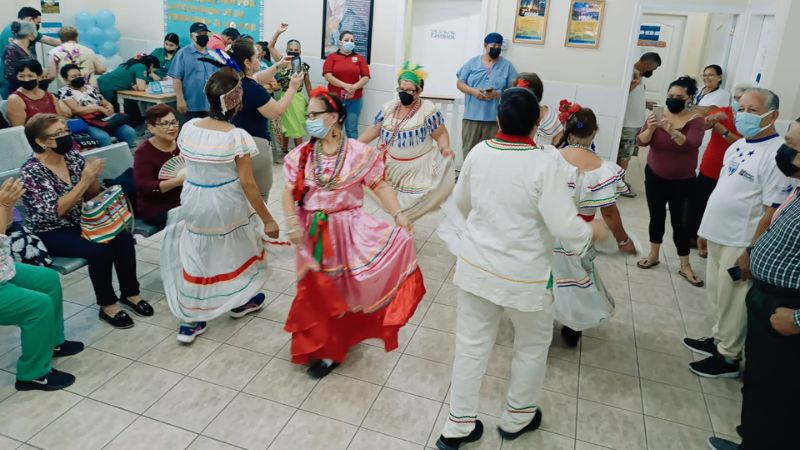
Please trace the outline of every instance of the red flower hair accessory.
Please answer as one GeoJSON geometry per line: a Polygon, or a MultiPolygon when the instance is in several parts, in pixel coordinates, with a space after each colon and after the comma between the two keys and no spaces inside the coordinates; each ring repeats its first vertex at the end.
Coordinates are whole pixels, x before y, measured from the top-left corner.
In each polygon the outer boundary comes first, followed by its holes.
{"type": "Polygon", "coordinates": [[[582,107],[576,103],[572,103],[565,99],[562,99],[560,102],[558,110],[559,110],[559,121],[563,124],[567,122],[573,115],[580,111],[582,107]]]}
{"type": "Polygon", "coordinates": [[[523,79],[519,79],[516,84],[515,87],[528,88],[530,88],[530,84],[527,80],[523,79]]]}
{"type": "Polygon", "coordinates": [[[326,86],[318,86],[312,90],[309,94],[311,98],[318,97],[323,97],[330,105],[334,111],[339,112],[336,104],[333,100],[326,86]]]}

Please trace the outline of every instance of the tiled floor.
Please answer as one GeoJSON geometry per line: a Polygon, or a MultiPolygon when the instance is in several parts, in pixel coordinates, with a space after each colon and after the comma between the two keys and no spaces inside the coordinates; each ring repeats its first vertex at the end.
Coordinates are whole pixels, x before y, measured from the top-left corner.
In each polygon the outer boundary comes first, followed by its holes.
{"type": "MultiPolygon", "coordinates": [[[[420,449],[433,446],[448,411],[447,400],[454,347],[455,291],[451,281],[454,260],[433,233],[438,217],[427,217],[416,225],[419,259],[429,292],[411,323],[402,330],[400,350],[386,354],[375,341],[361,344],[352,351],[346,363],[320,382],[309,379],[300,368],[289,363],[289,335],[281,330],[294,293],[292,248],[270,247],[270,278],[266,286],[269,305],[258,315],[237,320],[221,318],[210,323],[210,331],[189,347],[175,341],[176,324],[162,296],[158,239],[138,239],[139,275],[146,296],[158,311],[154,318],[139,319],[132,330],[113,330],[99,321],[85,270],[63,278],[67,337],[84,341],[89,347],[82,354],[57,361],[57,367],[77,375],[77,383],[67,390],[53,393],[17,393],[13,388],[15,361],[19,353],[17,329],[0,327],[0,448],[88,449],[352,449],[420,449]]],[[[481,392],[481,417],[488,429],[480,443],[464,449],[652,449],[703,449],[708,435],[735,435],[741,403],[738,380],[700,380],[685,368],[693,356],[681,346],[681,337],[707,335],[713,322],[703,289],[694,288],[678,277],[674,247],[667,243],[661,265],[646,272],[635,267],[635,258],[600,258],[599,267],[618,304],[615,317],[601,328],[586,332],[579,349],[568,349],[555,332],[541,404],[545,412],[543,429],[502,445],[495,429],[509,375],[513,331],[508,320],[498,338],[481,392]]],[[[626,227],[646,242],[647,216],[645,201],[643,196],[620,202],[626,227]]],[[[630,179],[643,194],[640,163],[634,159],[630,179]]],[[[270,207],[277,213],[280,183],[276,183],[270,207]]],[[[702,260],[692,259],[699,274],[705,274],[702,260]]]]}

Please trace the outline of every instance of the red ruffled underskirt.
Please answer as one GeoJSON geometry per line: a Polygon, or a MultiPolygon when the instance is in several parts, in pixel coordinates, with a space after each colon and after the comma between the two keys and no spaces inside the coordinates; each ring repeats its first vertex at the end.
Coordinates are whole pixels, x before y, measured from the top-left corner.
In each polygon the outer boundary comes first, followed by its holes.
{"type": "Polygon", "coordinates": [[[414,314],[418,305],[426,292],[421,272],[418,268],[401,283],[393,300],[385,307],[372,313],[349,313],[346,302],[328,277],[320,272],[308,272],[298,284],[297,292],[288,316],[284,329],[292,334],[292,362],[304,365],[310,361],[327,358],[339,363],[343,362],[349,349],[353,346],[367,339],[376,338],[383,340],[385,351],[392,351],[398,347],[398,332],[414,314]]]}

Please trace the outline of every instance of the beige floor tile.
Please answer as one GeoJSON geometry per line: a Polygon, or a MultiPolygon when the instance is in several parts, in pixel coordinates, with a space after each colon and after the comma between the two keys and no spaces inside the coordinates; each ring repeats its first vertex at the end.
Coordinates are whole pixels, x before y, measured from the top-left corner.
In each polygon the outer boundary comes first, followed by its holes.
{"type": "Polygon", "coordinates": [[[418,264],[426,280],[446,280],[449,273],[454,264],[426,258],[422,258],[418,260],[418,264]]]}
{"type": "Polygon", "coordinates": [[[712,329],[716,321],[715,317],[713,315],[698,313],[688,313],[684,315],[684,322],[686,329],[687,336],[699,337],[704,336],[709,336],[713,335],[712,329]]]}
{"type": "Polygon", "coordinates": [[[267,272],[267,279],[264,286],[268,290],[276,292],[283,292],[293,284],[296,280],[296,275],[294,270],[286,270],[273,267],[268,267],[267,272]]]}
{"type": "Polygon", "coordinates": [[[85,306],[96,305],[96,297],[91,282],[88,277],[81,280],[70,285],[63,290],[63,296],[64,300],[77,304],[85,306]]]}
{"type": "Polygon", "coordinates": [[[203,436],[199,436],[186,450],[236,450],[239,448],[203,436]]]}
{"type": "Polygon", "coordinates": [[[0,434],[22,441],[26,441],[76,404],[81,400],[80,396],[64,391],[46,392],[34,391],[18,392],[0,403],[0,434]]]}
{"type": "Polygon", "coordinates": [[[711,434],[707,431],[652,417],[645,416],[645,425],[647,436],[648,450],[687,450],[702,449],[707,447],[707,441],[711,434]]]}
{"type": "Polygon", "coordinates": [[[306,375],[306,366],[297,365],[285,360],[273,358],[244,389],[244,392],[281,403],[295,407],[299,407],[319,381],[306,375]]]}
{"type": "Polygon", "coordinates": [[[639,413],[642,413],[642,397],[638,378],[583,365],[580,369],[579,392],[579,398],[593,401],[639,413]]]}
{"type": "Polygon", "coordinates": [[[98,311],[87,307],[65,321],[65,335],[67,339],[83,342],[87,346],[92,344],[111,332],[113,328],[98,318],[98,311]]]}
{"type": "Polygon", "coordinates": [[[30,444],[45,449],[70,449],[83,450],[100,449],[108,443],[132,422],[136,419],[136,415],[126,411],[98,402],[88,399],[84,399],[63,415],[46,427],[29,441],[30,444]]]}
{"type": "Polygon", "coordinates": [[[542,420],[541,429],[549,431],[574,438],[576,434],[577,418],[577,398],[543,389],[538,403],[543,413],[542,420]]]}
{"type": "MultiPolygon", "coordinates": [[[[409,323],[399,329],[398,336],[398,348],[394,350],[400,352],[405,352],[406,349],[416,331],[419,326],[409,323]]],[[[367,339],[361,343],[382,349],[385,349],[385,345],[383,341],[379,339],[367,339]]]]}
{"type": "Polygon", "coordinates": [[[556,326],[553,331],[553,335],[548,355],[548,359],[558,359],[578,364],[580,360],[580,346],[573,348],[569,347],[564,341],[560,334],[560,326],[556,326]]]}
{"type": "Polygon", "coordinates": [[[585,330],[584,336],[597,338],[609,341],[630,344],[635,343],[634,330],[632,322],[632,316],[630,312],[626,310],[622,311],[618,309],[614,316],[608,321],[593,329],[585,330]]]}
{"type": "Polygon", "coordinates": [[[0,436],[0,450],[12,450],[16,449],[22,445],[22,443],[18,441],[2,436],[0,436]]]}
{"type": "Polygon", "coordinates": [[[659,382],[678,387],[695,391],[699,391],[700,387],[699,378],[688,370],[688,363],[692,362],[690,355],[678,356],[674,356],[642,349],[638,349],[638,355],[639,367],[641,378],[659,382]]]}
{"type": "Polygon", "coordinates": [[[452,370],[451,366],[407,355],[403,355],[385,386],[395,389],[437,401],[443,401],[449,388],[452,370]]]}
{"type": "MultiPolygon", "coordinates": [[[[496,430],[499,423],[499,419],[494,417],[479,414],[478,419],[484,424],[484,433],[482,438],[477,442],[464,447],[467,450],[500,450],[502,445],[502,440],[496,430]]],[[[439,414],[430,435],[427,446],[429,448],[436,449],[436,442],[440,436],[446,421],[449,415],[449,405],[444,403],[440,409],[439,414]]]]}
{"type": "Polygon", "coordinates": [[[408,323],[414,325],[419,325],[423,320],[426,314],[432,303],[432,301],[428,300],[427,301],[423,300],[418,305],[414,313],[410,319],[409,319],[408,323]]]}
{"type": "Polygon", "coordinates": [[[140,414],[152,405],[182,379],[182,375],[142,363],[135,362],[91,394],[91,398],[135,413],[140,414]]]}
{"type": "Polygon", "coordinates": [[[600,446],[595,444],[590,443],[578,440],[576,440],[576,443],[575,450],[607,450],[609,447],[600,446]]]}
{"type": "Polygon", "coordinates": [[[456,307],[445,305],[437,303],[433,303],[429,308],[423,320],[420,325],[426,327],[448,332],[451,333],[455,333],[456,329],[456,307]]]}
{"type": "Polygon", "coordinates": [[[357,430],[357,427],[341,422],[304,411],[297,411],[269,448],[269,450],[288,450],[309,449],[346,450],[357,430]]]}
{"type": "Polygon", "coordinates": [[[448,333],[423,327],[419,327],[406,348],[404,353],[442,363],[447,364],[452,364],[455,350],[455,335],[448,333]]]}
{"type": "Polygon", "coordinates": [[[711,431],[711,424],[704,400],[696,391],[691,391],[647,380],[641,380],[645,414],[667,420],[711,431]]]}
{"type": "Polygon", "coordinates": [[[422,450],[423,446],[402,440],[386,435],[362,428],[359,429],[348,448],[348,450],[371,450],[375,449],[390,450],[422,450]]]}
{"type": "Polygon", "coordinates": [[[579,370],[579,364],[560,359],[549,358],[547,362],[546,375],[544,383],[544,388],[557,392],[576,397],[578,392],[579,370]]]}
{"type": "Polygon", "coordinates": [[[180,320],[172,314],[168,304],[165,300],[163,294],[153,293],[148,294],[142,293],[143,297],[151,304],[155,312],[154,316],[148,317],[143,317],[135,316],[137,321],[139,321],[158,326],[171,330],[177,333],[180,325],[180,320]]]}
{"type": "Polygon", "coordinates": [[[140,416],[126,429],[107,445],[103,450],[140,450],[163,449],[177,450],[187,448],[189,445],[197,436],[196,434],[150,419],[146,417],[140,416]]]}
{"type": "Polygon", "coordinates": [[[449,283],[445,283],[439,290],[434,299],[434,303],[437,303],[452,306],[457,306],[457,288],[453,285],[449,283]]]}
{"type": "Polygon", "coordinates": [[[85,308],[85,306],[65,301],[64,300],[63,305],[63,318],[66,319],[76,314],[85,308]]]}
{"type": "Polygon", "coordinates": [[[738,435],[735,428],[740,424],[742,401],[738,401],[710,395],[704,395],[715,434],[716,433],[734,436],[738,435]]]}
{"type": "Polygon", "coordinates": [[[259,312],[258,317],[274,321],[282,324],[285,323],[293,301],[293,297],[281,293],[278,297],[265,308],[259,312]]]}
{"type": "Polygon", "coordinates": [[[14,386],[16,380],[16,376],[8,372],[0,371],[0,402],[5,399],[17,392],[14,386]]]}
{"type": "Polygon", "coordinates": [[[741,391],[743,383],[741,379],[712,379],[701,377],[697,377],[702,387],[702,391],[706,394],[710,394],[715,396],[722,397],[737,401],[742,401],[742,395],[741,391]]]}
{"type": "Polygon", "coordinates": [[[295,412],[293,408],[250,395],[240,393],[212,422],[202,433],[207,436],[248,449],[265,449],[271,443],[295,412]]]}
{"type": "Polygon", "coordinates": [[[644,303],[664,307],[673,308],[677,308],[678,304],[676,295],[671,284],[665,286],[649,284],[650,283],[635,282],[630,280],[630,293],[632,302],[644,303]]]}
{"type": "Polygon", "coordinates": [[[234,319],[227,316],[222,316],[208,323],[208,331],[203,336],[204,338],[213,340],[219,342],[224,342],[231,338],[234,334],[252,320],[253,316],[248,316],[238,319],[234,319]]]}
{"type": "Polygon", "coordinates": [[[419,444],[426,444],[440,409],[440,403],[391,389],[384,388],[379,395],[364,421],[363,426],[365,428],[419,444]]]}
{"type": "Polygon", "coordinates": [[[561,435],[545,431],[537,431],[525,434],[516,440],[504,442],[502,448],[505,450],[523,450],[536,449],[561,450],[573,450],[575,445],[575,440],[561,435]]]}
{"type": "Polygon", "coordinates": [[[291,338],[291,335],[283,330],[283,325],[276,322],[255,317],[248,323],[233,335],[226,343],[235,346],[272,356],[278,352],[291,338]]]}
{"type": "Polygon", "coordinates": [[[175,372],[186,374],[190,373],[194,369],[220,346],[220,343],[201,337],[196,339],[191,345],[182,344],[169,336],[139,359],[142,362],[175,372]]]}
{"type": "Polygon", "coordinates": [[[185,378],[143,414],[148,417],[199,433],[211,422],[236,394],[236,391],[227,388],[191,378],[185,378]]]}
{"type": "Polygon", "coordinates": [[[587,365],[621,373],[626,375],[637,376],[638,372],[636,349],[633,342],[624,344],[611,342],[593,338],[587,336],[582,338],[581,347],[581,365],[587,365]]]}
{"type": "Polygon", "coordinates": [[[377,347],[364,344],[360,344],[350,349],[345,360],[339,367],[335,369],[336,373],[372,383],[382,385],[386,382],[400,357],[400,353],[396,351],[386,353],[382,347],[377,347]]]}
{"type": "Polygon", "coordinates": [[[196,368],[189,374],[193,377],[238,390],[244,388],[269,361],[270,357],[258,353],[224,344],[217,349],[196,368]]]}
{"type": "Polygon", "coordinates": [[[321,380],[314,388],[306,400],[301,404],[301,409],[358,426],[363,420],[381,390],[380,386],[351,378],[335,374],[330,374],[321,380]]]}
{"type": "Polygon", "coordinates": [[[643,415],[620,409],[584,400],[578,400],[578,416],[577,439],[588,442],[616,449],[636,450],[646,448],[643,415]]]}
{"type": "Polygon", "coordinates": [[[137,359],[154,347],[168,336],[174,334],[170,330],[141,322],[137,322],[133,328],[127,329],[115,329],[96,342],[92,344],[94,348],[131,359],[137,359]]]}

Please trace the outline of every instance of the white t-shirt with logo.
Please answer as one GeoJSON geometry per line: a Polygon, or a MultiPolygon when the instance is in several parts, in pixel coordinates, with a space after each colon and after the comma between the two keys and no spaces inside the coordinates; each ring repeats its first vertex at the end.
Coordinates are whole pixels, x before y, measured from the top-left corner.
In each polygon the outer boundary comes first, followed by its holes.
{"type": "Polygon", "coordinates": [[[751,244],[752,238],[763,215],[765,206],[778,207],[794,189],[796,181],[787,177],[779,170],[775,161],[776,153],[784,142],[783,138],[777,134],[769,137],[753,140],[740,139],[731,145],[725,154],[719,180],[709,200],[697,235],[717,244],[734,247],[746,247],[751,244]]]}
{"type": "Polygon", "coordinates": [[[623,126],[631,128],[641,128],[644,124],[646,120],[646,89],[643,81],[638,86],[629,92],[623,126]]]}

